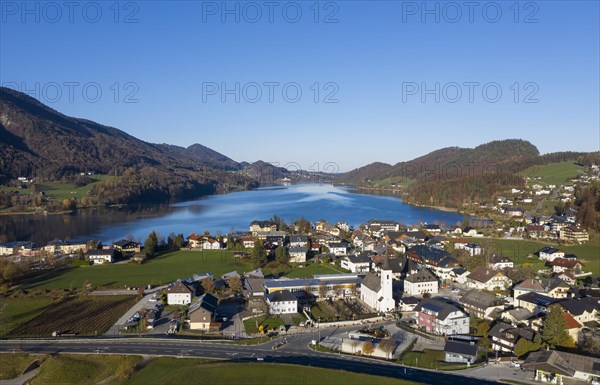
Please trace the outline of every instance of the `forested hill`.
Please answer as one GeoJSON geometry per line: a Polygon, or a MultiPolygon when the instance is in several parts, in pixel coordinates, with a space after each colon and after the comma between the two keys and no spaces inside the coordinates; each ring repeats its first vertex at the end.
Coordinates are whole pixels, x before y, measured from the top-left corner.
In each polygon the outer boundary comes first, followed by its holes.
{"type": "Polygon", "coordinates": [[[373,163],[338,176],[338,182],[357,186],[375,188],[386,186],[392,186],[403,189],[406,194],[405,199],[412,203],[436,206],[457,207],[464,203],[475,201],[487,200],[497,192],[511,186],[518,187],[524,184],[523,177],[519,173],[534,165],[571,160],[576,161],[583,157],[584,153],[565,152],[541,155],[538,149],[530,142],[518,139],[494,141],[472,148],[449,147],[441,149],[407,162],[401,162],[394,165],[382,163],[373,163]]]}

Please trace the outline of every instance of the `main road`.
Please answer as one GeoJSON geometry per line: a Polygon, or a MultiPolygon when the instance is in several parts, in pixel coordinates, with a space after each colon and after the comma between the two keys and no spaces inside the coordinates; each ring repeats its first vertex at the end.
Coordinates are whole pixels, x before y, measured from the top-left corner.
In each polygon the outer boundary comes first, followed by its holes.
{"type": "Polygon", "coordinates": [[[318,352],[308,348],[311,339],[311,333],[290,336],[285,339],[278,339],[264,344],[248,346],[231,343],[213,343],[175,338],[129,338],[114,339],[98,338],[90,339],[18,340],[6,340],[0,342],[0,352],[48,353],[127,354],[163,356],[208,358],[240,362],[251,362],[262,365],[266,362],[292,364],[332,369],[341,369],[346,371],[397,378],[424,384],[440,385],[460,383],[461,385],[494,384],[498,383],[479,378],[469,377],[446,372],[432,371],[403,366],[385,361],[355,356],[318,352]]]}

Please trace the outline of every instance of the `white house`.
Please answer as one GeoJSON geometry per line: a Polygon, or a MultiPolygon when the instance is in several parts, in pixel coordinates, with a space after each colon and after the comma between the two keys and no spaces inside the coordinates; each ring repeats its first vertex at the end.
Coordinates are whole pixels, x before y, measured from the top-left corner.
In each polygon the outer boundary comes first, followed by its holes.
{"type": "Polygon", "coordinates": [[[167,305],[189,305],[192,301],[194,294],[194,290],[182,282],[180,281],[173,286],[167,289],[167,305]]]}
{"type": "Polygon", "coordinates": [[[99,264],[112,263],[114,260],[114,248],[109,248],[107,249],[91,249],[86,252],[87,258],[94,264],[99,264]]]}
{"type": "Polygon", "coordinates": [[[538,251],[539,257],[539,258],[543,260],[552,261],[556,258],[562,258],[566,255],[565,254],[564,252],[552,247],[544,247],[538,251]]]}
{"type": "Polygon", "coordinates": [[[474,363],[477,361],[478,345],[473,342],[464,342],[460,341],[448,340],[445,345],[444,349],[445,357],[445,362],[456,363],[474,363]]]}
{"type": "Polygon", "coordinates": [[[455,243],[454,248],[460,250],[466,250],[470,255],[471,256],[476,256],[481,255],[482,251],[482,249],[480,245],[469,243],[466,244],[458,242],[459,243],[455,243]]]}
{"type": "Polygon", "coordinates": [[[206,238],[202,244],[202,248],[205,250],[217,250],[221,249],[221,244],[218,240],[209,238],[207,240],[206,238]]]}
{"type": "Polygon", "coordinates": [[[369,272],[372,260],[369,253],[365,252],[360,253],[355,255],[347,256],[341,260],[341,267],[354,273],[364,273],[369,272]]]}
{"type": "Polygon", "coordinates": [[[282,290],[269,294],[266,298],[266,302],[269,306],[269,311],[271,315],[289,314],[293,314],[298,312],[298,299],[288,290],[282,290]]]}
{"type": "Polygon", "coordinates": [[[388,312],[396,308],[394,297],[393,299],[393,272],[389,265],[387,258],[385,258],[379,275],[370,271],[363,279],[361,283],[360,296],[361,300],[373,309],[379,312],[388,312]]]}
{"type": "Polygon", "coordinates": [[[348,249],[348,244],[343,242],[334,242],[328,244],[328,247],[331,253],[337,256],[343,256],[347,255],[348,249]]]}
{"type": "Polygon", "coordinates": [[[492,256],[489,262],[489,266],[493,269],[500,270],[508,268],[513,268],[514,264],[512,260],[507,257],[500,255],[496,255],[492,256]]]}
{"type": "Polygon", "coordinates": [[[410,296],[419,295],[426,293],[434,294],[438,293],[438,281],[435,275],[425,268],[418,270],[413,270],[407,274],[403,281],[403,290],[405,294],[410,296]]]}

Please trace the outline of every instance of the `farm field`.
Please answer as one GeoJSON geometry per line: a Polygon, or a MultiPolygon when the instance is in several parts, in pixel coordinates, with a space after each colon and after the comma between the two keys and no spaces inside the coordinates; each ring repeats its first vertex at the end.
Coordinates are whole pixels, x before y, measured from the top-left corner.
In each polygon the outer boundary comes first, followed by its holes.
{"type": "Polygon", "coordinates": [[[577,176],[579,171],[583,169],[581,166],[579,166],[572,162],[557,162],[555,163],[551,163],[544,165],[538,165],[532,166],[520,173],[522,176],[528,176],[532,178],[537,177],[541,177],[541,180],[529,180],[529,185],[537,183],[544,185],[553,184],[557,186],[577,176]]]}
{"type": "Polygon", "coordinates": [[[99,297],[69,300],[51,307],[34,318],[22,324],[8,333],[9,336],[49,336],[55,331],[59,331],[64,334],[66,333],[80,335],[101,335],[109,328],[132,306],[136,299],[132,296],[116,296],[114,297],[99,297]]]}
{"type": "Polygon", "coordinates": [[[53,302],[51,298],[45,297],[37,297],[24,299],[18,298],[4,298],[0,299],[0,337],[4,337],[12,330],[24,323],[34,318],[48,308],[53,302]]]}
{"type": "Polygon", "coordinates": [[[73,385],[84,385],[104,383],[114,385],[119,385],[124,384],[129,377],[134,371],[137,364],[141,361],[141,357],[137,356],[111,355],[66,355],[49,356],[42,362],[40,372],[30,381],[30,385],[43,385],[50,384],[73,385]]]}
{"type": "Polygon", "coordinates": [[[249,384],[256,384],[335,385],[360,385],[367,384],[390,385],[407,385],[416,383],[384,377],[346,372],[341,370],[333,370],[301,366],[280,364],[232,363],[212,363],[208,364],[202,360],[192,359],[158,358],[133,375],[126,385],[151,384],[184,384],[191,385],[208,384],[212,385],[249,384]]]}
{"type": "Polygon", "coordinates": [[[94,287],[103,287],[122,288],[126,286],[143,286],[147,284],[153,284],[158,285],[174,281],[179,278],[191,277],[196,273],[209,272],[218,277],[225,273],[235,270],[241,273],[253,270],[252,266],[249,262],[234,257],[232,252],[215,250],[209,251],[189,251],[181,250],[159,256],[141,265],[132,263],[128,264],[99,265],[95,266],[73,268],[57,275],[23,285],[24,289],[80,288],[87,279],[94,287]]]}

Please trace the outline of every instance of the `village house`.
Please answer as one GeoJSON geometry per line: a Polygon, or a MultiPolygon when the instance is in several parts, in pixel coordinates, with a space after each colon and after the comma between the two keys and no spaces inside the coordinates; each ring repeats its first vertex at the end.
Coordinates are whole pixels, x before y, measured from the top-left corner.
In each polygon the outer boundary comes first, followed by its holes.
{"type": "Polygon", "coordinates": [[[196,233],[191,233],[187,238],[188,243],[188,247],[193,248],[201,248],[204,241],[204,236],[201,235],[196,233]]]}
{"type": "Polygon", "coordinates": [[[529,292],[514,298],[515,306],[521,307],[526,309],[536,315],[538,314],[547,312],[550,305],[551,305],[561,300],[557,298],[553,298],[543,294],[533,292],[529,292]]]}
{"type": "Polygon", "coordinates": [[[290,247],[307,247],[308,245],[308,237],[305,235],[290,235],[289,239],[289,243],[290,247]]]}
{"type": "Polygon", "coordinates": [[[122,239],[122,240],[115,242],[113,245],[115,249],[120,251],[121,252],[123,256],[131,256],[137,253],[141,252],[141,247],[140,243],[134,241],[122,239]]]}
{"type": "Polygon", "coordinates": [[[438,294],[438,282],[437,277],[426,268],[423,268],[418,270],[412,270],[408,272],[402,281],[403,285],[403,291],[406,295],[413,296],[426,294],[424,293],[434,294],[438,294]]]}
{"type": "Polygon", "coordinates": [[[252,234],[252,235],[256,236],[258,232],[266,232],[275,231],[279,230],[277,224],[272,221],[268,220],[264,221],[252,221],[250,224],[249,229],[252,234]]]}
{"type": "Polygon", "coordinates": [[[458,301],[469,314],[481,319],[492,319],[491,314],[499,310],[504,309],[504,302],[494,295],[477,289],[471,289],[463,295],[461,297],[458,301]]]}
{"type": "Polygon", "coordinates": [[[570,287],[567,283],[555,277],[550,277],[552,278],[539,280],[537,279],[528,279],[519,283],[513,287],[513,296],[515,299],[526,293],[531,292],[542,294],[552,298],[567,298],[570,287]]]}
{"type": "Polygon", "coordinates": [[[355,255],[345,256],[341,261],[341,267],[354,273],[366,273],[370,270],[372,261],[371,260],[371,253],[363,251],[355,255]]]}
{"type": "Polygon", "coordinates": [[[205,250],[218,250],[222,248],[220,242],[216,239],[206,237],[202,243],[202,249],[205,250]]]}
{"type": "Polygon", "coordinates": [[[176,284],[167,289],[167,305],[188,305],[191,303],[195,293],[195,290],[186,284],[179,280],[176,284]]]}
{"type": "Polygon", "coordinates": [[[514,265],[513,261],[509,258],[505,256],[499,255],[495,255],[490,258],[489,265],[490,268],[498,270],[501,270],[514,267],[514,265]]]}
{"type": "Polygon", "coordinates": [[[269,313],[272,315],[293,314],[298,312],[298,299],[288,290],[282,290],[270,294],[266,296],[266,302],[269,307],[269,313]]]}
{"type": "Polygon", "coordinates": [[[101,249],[89,249],[86,253],[86,258],[94,264],[101,264],[110,263],[114,262],[114,250],[111,246],[111,248],[101,249]]]}
{"type": "Polygon", "coordinates": [[[12,242],[0,243],[0,256],[9,256],[19,254],[24,251],[33,251],[36,247],[35,243],[24,241],[15,241],[17,242],[12,242]]]}
{"type": "Polygon", "coordinates": [[[469,315],[453,305],[446,302],[440,298],[431,298],[423,300],[415,307],[417,326],[428,333],[447,336],[459,334],[469,334],[469,315]]]}
{"type": "Polygon", "coordinates": [[[188,310],[189,328],[192,330],[199,330],[207,332],[211,329],[211,324],[215,321],[215,317],[217,312],[217,308],[218,298],[209,293],[205,293],[192,302],[188,310]]]}
{"type": "Polygon", "coordinates": [[[579,323],[585,326],[586,324],[591,325],[598,321],[600,317],[600,304],[597,299],[589,297],[583,298],[572,298],[559,302],[558,305],[560,306],[567,312],[579,323]]]}
{"type": "Polygon", "coordinates": [[[329,252],[335,255],[336,256],[346,256],[348,252],[349,248],[349,247],[348,243],[344,242],[334,242],[328,244],[329,252]]]}
{"type": "MultiPolygon", "coordinates": [[[[84,243],[70,242],[72,241],[55,240],[48,243],[43,249],[48,252],[54,254],[75,254],[81,252],[85,252],[87,249],[87,245],[84,243]]],[[[2,255],[1,252],[0,250],[0,255],[2,255]]]]}
{"type": "Polygon", "coordinates": [[[560,385],[564,383],[562,378],[570,378],[588,382],[600,378],[600,358],[597,358],[559,351],[551,350],[541,350],[529,354],[522,366],[525,369],[534,371],[535,380],[538,381],[560,385]]]}
{"type": "Polygon", "coordinates": [[[292,246],[288,249],[289,257],[289,261],[293,263],[305,263],[307,259],[307,255],[308,251],[306,247],[307,246],[292,246]]]}
{"type": "Polygon", "coordinates": [[[555,258],[563,258],[565,255],[565,253],[555,248],[551,247],[544,247],[538,251],[539,257],[540,259],[552,262],[555,258]]]}
{"type": "Polygon", "coordinates": [[[459,267],[458,262],[447,251],[426,245],[417,245],[412,247],[408,250],[406,255],[408,259],[425,266],[431,269],[437,277],[444,281],[448,281],[452,279],[452,271],[455,267],[459,267]]]}
{"type": "Polygon", "coordinates": [[[473,342],[465,342],[459,341],[449,340],[445,343],[444,350],[445,357],[444,361],[451,363],[462,363],[471,364],[477,362],[478,345],[473,342]]]}
{"type": "Polygon", "coordinates": [[[478,233],[476,229],[470,226],[466,226],[461,232],[464,236],[473,237],[479,236],[478,235],[478,233]]]}
{"type": "Polygon", "coordinates": [[[559,232],[559,238],[569,242],[584,243],[589,241],[589,233],[583,228],[579,226],[575,225],[571,225],[563,228],[559,232]]]}
{"type": "Polygon", "coordinates": [[[567,271],[571,271],[576,274],[581,274],[583,267],[583,263],[574,258],[556,258],[551,262],[549,263],[552,267],[554,273],[561,273],[567,271]]]}
{"type": "Polygon", "coordinates": [[[253,248],[255,243],[257,239],[256,237],[246,236],[248,237],[243,237],[241,238],[241,242],[244,247],[248,249],[251,248],[253,248]]]}
{"type": "Polygon", "coordinates": [[[523,338],[528,341],[533,341],[535,335],[534,331],[528,328],[519,327],[515,327],[504,322],[499,321],[492,327],[488,333],[488,337],[492,345],[492,349],[499,352],[514,353],[514,349],[519,340],[523,338]]]}
{"type": "Polygon", "coordinates": [[[482,250],[481,246],[476,244],[470,243],[465,244],[461,243],[455,243],[454,248],[460,250],[464,250],[468,252],[470,256],[476,256],[481,255],[482,251],[482,250]]]}
{"type": "Polygon", "coordinates": [[[492,269],[486,266],[481,266],[471,272],[467,278],[467,285],[470,287],[482,290],[494,291],[495,290],[503,290],[508,288],[512,285],[512,281],[500,270],[492,269]]]}

